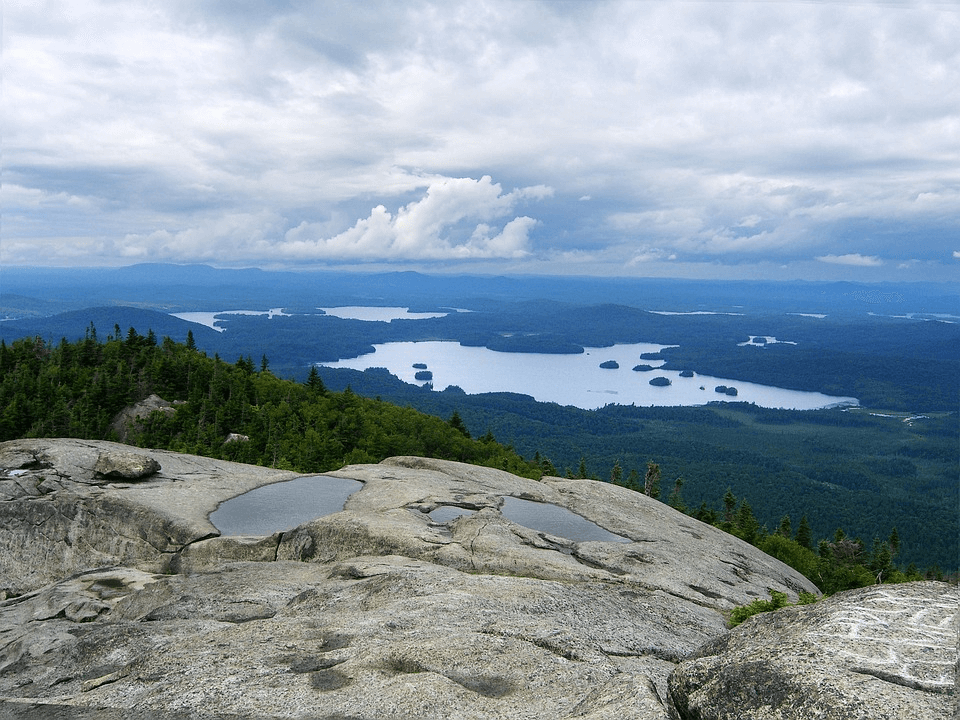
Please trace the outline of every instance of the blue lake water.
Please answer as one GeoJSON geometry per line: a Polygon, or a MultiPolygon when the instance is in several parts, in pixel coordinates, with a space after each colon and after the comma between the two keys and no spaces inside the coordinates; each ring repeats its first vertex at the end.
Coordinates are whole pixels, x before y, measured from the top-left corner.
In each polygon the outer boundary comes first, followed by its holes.
{"type": "Polygon", "coordinates": [[[210,516],[211,523],[224,535],[267,535],[291,529],[312,519],[341,511],[350,495],[364,486],[361,482],[349,479],[325,476],[307,476],[263,486],[223,502],[210,516]]]}
{"type": "MultiPolygon", "coordinates": [[[[842,405],[858,405],[856,398],[790,390],[737,380],[700,375],[684,378],[676,371],[633,372],[634,365],[646,364],[658,368],[663,362],[640,359],[639,354],[655,352],[669,346],[652,343],[625,344],[604,348],[588,348],[581,354],[502,353],[479,347],[465,347],[456,342],[426,341],[376,344],[374,353],[323,365],[361,370],[382,366],[407,383],[421,384],[414,376],[418,369],[413,364],[425,364],[432,375],[432,386],[439,391],[454,384],[468,393],[511,392],[529,395],[540,401],[595,410],[608,404],[651,406],[685,406],[728,401],[750,402],[762,407],[805,410],[842,405]],[[669,386],[653,387],[648,382],[658,375],[670,380],[669,386]],[[733,397],[715,392],[719,385],[737,388],[737,395],[733,397]],[[609,360],[617,361],[619,369],[605,369],[598,366],[609,360]]],[[[445,313],[413,313],[402,307],[341,306],[318,309],[338,317],[373,321],[412,320],[441,316],[445,313]]],[[[216,315],[259,314],[271,317],[284,315],[282,307],[265,311],[234,311],[178,313],[176,317],[224,330],[216,315]]],[[[787,339],[753,335],[741,344],[761,346],[774,342],[793,344],[787,339]]],[[[677,312],[657,311],[662,314],[690,314],[677,312]]],[[[708,311],[697,311],[691,314],[716,314],[708,311]]]]}
{"type": "Polygon", "coordinates": [[[433,387],[438,390],[457,385],[467,393],[511,392],[529,395],[540,401],[593,409],[609,404],[648,406],[702,405],[712,401],[731,401],[750,402],[762,407],[807,410],[846,404],[857,405],[857,399],[784,389],[731,379],[700,375],[680,378],[679,371],[632,371],[633,366],[645,364],[658,368],[663,362],[640,359],[640,353],[654,353],[668,346],[650,343],[624,344],[603,348],[587,348],[580,354],[503,353],[480,347],[469,347],[448,340],[376,344],[374,353],[323,365],[361,370],[381,366],[406,382],[417,384],[415,364],[426,364],[433,377],[433,387]],[[737,387],[737,396],[732,398],[714,391],[720,385],[737,387]],[[666,377],[672,383],[665,387],[650,386],[649,381],[656,376],[666,377]],[[619,369],[605,369],[598,366],[609,360],[617,361],[619,369]]]}
{"type": "Polygon", "coordinates": [[[353,319],[367,321],[391,322],[398,319],[406,319],[413,320],[443,317],[449,313],[442,312],[411,312],[409,308],[401,307],[344,306],[332,307],[317,308],[329,315],[344,319],[353,319]]]}

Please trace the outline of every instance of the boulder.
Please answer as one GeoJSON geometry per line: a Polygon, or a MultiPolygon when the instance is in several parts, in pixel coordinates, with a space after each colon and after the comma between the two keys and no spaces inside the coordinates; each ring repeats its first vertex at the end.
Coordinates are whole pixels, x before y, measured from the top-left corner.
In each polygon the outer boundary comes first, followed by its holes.
{"type": "Polygon", "coordinates": [[[110,429],[121,442],[127,442],[134,435],[143,429],[143,421],[155,412],[160,412],[166,415],[171,415],[175,413],[176,409],[174,405],[155,394],[152,394],[145,399],[126,408],[116,415],[110,425],[110,429]]]}
{"type": "Polygon", "coordinates": [[[148,454],[129,452],[106,451],[101,452],[94,467],[95,476],[108,479],[129,480],[140,480],[150,476],[160,471],[161,467],[158,461],[148,454]]]}
{"type": "Polygon", "coordinates": [[[811,717],[820,720],[910,720],[959,717],[955,684],[958,659],[960,591],[954,586],[933,581],[904,584],[873,586],[840,593],[812,605],[794,607],[755,616],[698,652],[696,658],[682,662],[669,679],[670,694],[683,720],[710,720],[734,717],[744,720],[782,720],[811,717]]]}

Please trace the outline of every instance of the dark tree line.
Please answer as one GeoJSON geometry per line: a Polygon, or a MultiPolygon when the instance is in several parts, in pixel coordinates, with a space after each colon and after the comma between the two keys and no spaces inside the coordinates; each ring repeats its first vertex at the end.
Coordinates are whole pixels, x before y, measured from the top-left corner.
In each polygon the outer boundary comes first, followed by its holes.
{"type": "Polygon", "coordinates": [[[0,340],[0,440],[28,437],[74,437],[92,439],[119,439],[111,424],[120,411],[154,393],[176,406],[173,414],[156,413],[136,425],[126,442],[309,473],[330,470],[351,463],[377,462],[394,455],[421,455],[496,467],[527,477],[540,477],[541,469],[489,435],[473,440],[457,416],[447,421],[418,411],[359,396],[348,389],[330,393],[314,369],[303,383],[278,378],[271,373],[265,354],[257,366],[248,355],[230,364],[216,355],[212,358],[193,347],[164,338],[160,343],[152,332],[142,335],[132,328],[123,336],[118,328],[102,342],[92,324],[83,340],[52,345],[38,338],[23,338],[8,345],[0,340]],[[247,438],[227,441],[230,434],[247,438]]]}

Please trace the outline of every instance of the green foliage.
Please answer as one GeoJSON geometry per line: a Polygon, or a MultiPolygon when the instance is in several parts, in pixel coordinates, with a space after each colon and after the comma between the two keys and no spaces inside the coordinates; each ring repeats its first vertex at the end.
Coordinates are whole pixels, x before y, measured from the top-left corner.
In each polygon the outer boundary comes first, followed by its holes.
{"type": "Polygon", "coordinates": [[[730,614],[728,622],[729,627],[734,627],[756,614],[773,611],[790,606],[811,604],[817,600],[816,596],[810,593],[800,592],[797,603],[788,603],[788,596],[784,593],[770,589],[771,600],[756,600],[747,605],[736,607],[730,614]]]}
{"type": "Polygon", "coordinates": [[[500,468],[527,477],[540,478],[543,464],[525,461],[519,454],[489,438],[473,441],[457,415],[450,423],[415,410],[361,397],[348,389],[339,393],[328,393],[318,374],[312,372],[304,384],[280,379],[270,373],[265,355],[258,372],[249,356],[231,364],[167,339],[159,347],[152,334],[144,337],[131,330],[124,339],[112,336],[105,342],[98,341],[92,324],[83,340],[51,347],[38,338],[27,338],[0,346],[0,440],[28,437],[75,437],[95,439],[117,439],[109,424],[121,409],[154,393],[177,405],[173,416],[155,412],[128,441],[141,446],[163,448],[224,459],[307,472],[329,471],[351,463],[373,463],[394,455],[422,455],[500,468]],[[231,433],[246,436],[247,440],[226,442],[231,433]]]}

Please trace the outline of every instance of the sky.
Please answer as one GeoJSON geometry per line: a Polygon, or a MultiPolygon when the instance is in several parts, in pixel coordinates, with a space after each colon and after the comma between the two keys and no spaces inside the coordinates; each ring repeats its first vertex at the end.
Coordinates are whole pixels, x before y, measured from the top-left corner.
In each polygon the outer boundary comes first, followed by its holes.
{"type": "Polygon", "coordinates": [[[3,7],[3,124],[0,265],[113,266],[147,262],[204,263],[220,267],[389,269],[453,272],[881,281],[960,281],[960,3],[875,0],[710,2],[516,0],[419,2],[249,0],[5,0],[3,7]]]}

